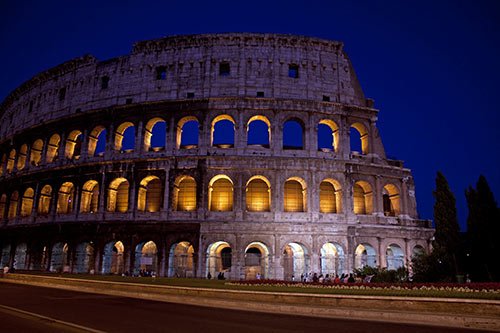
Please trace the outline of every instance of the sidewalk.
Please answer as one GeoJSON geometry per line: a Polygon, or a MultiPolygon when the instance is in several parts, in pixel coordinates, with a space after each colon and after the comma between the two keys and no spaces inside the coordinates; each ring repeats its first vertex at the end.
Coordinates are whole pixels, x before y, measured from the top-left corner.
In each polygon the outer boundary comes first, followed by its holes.
{"type": "Polygon", "coordinates": [[[169,286],[88,280],[68,278],[20,274],[7,274],[0,282],[25,284],[118,296],[212,307],[262,312],[323,317],[331,317],[390,322],[491,330],[500,331],[500,301],[490,300],[400,297],[360,296],[259,292],[261,291],[242,291],[201,288],[190,288],[169,286]]]}

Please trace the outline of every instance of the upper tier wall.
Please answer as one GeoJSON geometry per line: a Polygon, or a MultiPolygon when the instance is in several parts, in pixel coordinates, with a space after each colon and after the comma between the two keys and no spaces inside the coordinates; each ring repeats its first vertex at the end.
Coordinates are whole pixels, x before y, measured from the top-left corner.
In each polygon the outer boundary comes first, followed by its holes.
{"type": "Polygon", "coordinates": [[[141,103],[153,101],[232,96],[255,97],[258,92],[268,98],[318,100],[328,99],[333,102],[361,106],[368,106],[348,57],[343,50],[342,43],[306,37],[270,34],[215,34],[172,37],[136,43],[130,55],[99,62],[91,55],[69,61],[36,76],[13,91],[0,106],[0,142],[26,128],[76,113],[129,103],[141,103]],[[289,77],[289,65],[297,65],[299,77],[289,77]],[[220,72],[220,63],[229,63],[229,74],[220,72]],[[165,67],[164,77],[157,79],[159,67],[165,67]],[[102,77],[109,77],[108,87],[103,87],[102,77]]]}

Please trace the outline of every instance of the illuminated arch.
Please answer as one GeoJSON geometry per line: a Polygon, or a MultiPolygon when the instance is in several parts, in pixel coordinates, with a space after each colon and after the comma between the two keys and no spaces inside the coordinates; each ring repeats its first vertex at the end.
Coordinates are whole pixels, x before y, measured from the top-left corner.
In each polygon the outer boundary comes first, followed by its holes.
{"type": "Polygon", "coordinates": [[[135,125],[131,122],[122,122],[116,129],[114,135],[115,138],[114,143],[114,149],[118,151],[126,151],[133,150],[135,145],[135,125]],[[131,146],[124,146],[124,138],[126,138],[125,142],[131,146]]]}
{"type": "Polygon", "coordinates": [[[246,185],[246,207],[247,211],[254,212],[270,212],[271,194],[271,184],[267,178],[259,175],[250,178],[246,185]]]}
{"type": "Polygon", "coordinates": [[[24,193],[22,198],[21,205],[21,210],[20,215],[23,217],[30,216],[32,213],[34,197],[34,190],[31,188],[27,188],[24,193]]]}
{"type": "Polygon", "coordinates": [[[372,214],[373,210],[373,194],[371,185],[365,181],[357,181],[353,186],[353,210],[355,214],[372,214]]]}
{"type": "Polygon", "coordinates": [[[171,246],[169,254],[168,277],[195,277],[194,264],[194,248],[191,243],[186,241],[181,241],[183,242],[176,243],[171,246]]]}
{"type": "Polygon", "coordinates": [[[99,125],[99,126],[94,127],[90,133],[88,139],[88,156],[91,157],[95,156],[101,153],[100,150],[98,153],[97,149],[98,145],[102,145],[101,140],[104,140],[104,145],[105,147],[106,135],[106,128],[103,126],[99,125]]]}
{"type": "Polygon", "coordinates": [[[209,211],[233,211],[233,182],[228,176],[224,175],[218,175],[213,177],[209,183],[209,211]]]}
{"type": "Polygon", "coordinates": [[[1,160],[0,163],[1,161],[0,168],[0,176],[2,176],[4,171],[4,167],[6,163],[6,155],[4,154],[2,154],[1,160]]]}
{"type": "Polygon", "coordinates": [[[5,193],[0,196],[0,221],[4,219],[5,218],[6,208],[7,200],[7,196],[5,193]]]}
{"type": "Polygon", "coordinates": [[[161,205],[163,188],[162,184],[160,180],[157,176],[147,176],[141,180],[138,192],[138,197],[137,208],[139,211],[156,212],[160,210],[161,205]]]}
{"type": "Polygon", "coordinates": [[[48,143],[46,155],[46,159],[47,163],[51,163],[55,161],[58,157],[59,151],[59,147],[61,139],[59,135],[57,134],[53,134],[50,138],[48,143]]]}
{"type": "Polygon", "coordinates": [[[74,271],[79,274],[84,273],[88,273],[94,270],[95,256],[95,250],[93,244],[89,242],[82,242],[76,246],[75,250],[75,254],[74,271]]]}
{"type": "Polygon", "coordinates": [[[383,210],[385,216],[396,216],[401,213],[400,202],[400,196],[398,188],[392,184],[386,184],[383,189],[382,200],[383,198],[383,210]]]}
{"type": "Polygon", "coordinates": [[[287,179],[284,185],[284,212],[307,212],[307,207],[306,182],[302,178],[296,177],[292,177],[287,179]]]}
{"type": "Polygon", "coordinates": [[[323,213],[338,213],[342,212],[342,191],[341,186],[339,182],[333,179],[324,179],[320,184],[320,196],[319,194],[320,212],[323,213]]]}
{"type": "Polygon", "coordinates": [[[250,118],[247,123],[247,145],[252,146],[259,146],[263,147],[268,148],[270,147],[271,139],[271,124],[267,117],[260,115],[255,115],[250,118]],[[258,140],[259,136],[262,136],[264,129],[268,137],[264,140],[258,140]],[[266,126],[265,130],[262,125],[266,126]]]}
{"type": "Polygon", "coordinates": [[[309,272],[309,257],[307,248],[303,244],[292,242],[287,244],[284,248],[283,253],[283,258],[284,280],[300,280],[301,276],[302,276],[309,272]]]}
{"type": "Polygon", "coordinates": [[[52,188],[50,185],[46,185],[41,189],[38,204],[38,213],[42,215],[48,214],[50,211],[50,207],[52,192],[52,188]]]}
{"type": "Polygon", "coordinates": [[[305,124],[301,119],[297,118],[290,118],[283,123],[283,149],[298,150],[303,150],[305,146],[305,124]]]}
{"type": "Polygon", "coordinates": [[[20,170],[24,169],[25,165],[26,165],[27,151],[27,144],[24,144],[20,147],[19,152],[17,164],[17,169],[20,170]]]}
{"type": "Polygon", "coordinates": [[[175,211],[192,211],[196,210],[197,206],[197,197],[196,199],[197,186],[196,182],[194,178],[190,176],[178,176],[174,183],[174,187],[173,206],[175,211]]]}
{"type": "Polygon", "coordinates": [[[320,147],[319,140],[320,139],[319,134],[318,135],[318,148],[336,151],[337,153],[338,149],[340,136],[339,132],[339,128],[337,124],[333,120],[327,119],[323,119],[319,121],[318,125],[318,134],[320,129],[321,126],[325,126],[328,128],[331,135],[331,139],[327,141],[329,142],[327,146],[322,148],[320,147]]]}
{"type": "Polygon", "coordinates": [[[92,213],[97,212],[98,208],[99,200],[99,183],[95,180],[90,180],[85,182],[82,188],[80,207],[80,213],[92,213]]]}
{"type": "Polygon", "coordinates": [[[419,245],[415,245],[412,251],[412,257],[413,257],[425,254],[426,252],[423,246],[419,245]]]}
{"type": "Polygon", "coordinates": [[[43,148],[44,144],[42,140],[40,139],[36,139],[32,145],[30,153],[30,164],[35,166],[39,165],[41,161],[43,148]]]}
{"type": "Polygon", "coordinates": [[[404,253],[400,246],[396,244],[391,244],[387,247],[386,251],[386,255],[387,269],[390,270],[395,270],[401,267],[404,267],[404,253]]]}
{"type": "Polygon", "coordinates": [[[269,277],[269,252],[268,248],[264,243],[260,242],[252,242],[246,247],[245,252],[245,279],[250,280],[257,279],[255,278],[259,277],[263,279],[269,277]]]}
{"type": "Polygon", "coordinates": [[[15,165],[16,155],[16,150],[14,149],[12,149],[9,154],[9,156],[7,162],[6,169],[7,173],[12,173],[13,170],[15,165]]]}
{"type": "Polygon", "coordinates": [[[320,251],[321,257],[321,273],[324,275],[328,274],[333,277],[336,275],[339,275],[345,272],[345,261],[344,250],[342,246],[338,243],[326,242],[322,247],[320,251]]]}
{"type": "Polygon", "coordinates": [[[149,150],[157,151],[165,149],[166,143],[165,141],[166,137],[166,124],[165,120],[159,117],[156,117],[151,119],[146,123],[144,135],[144,151],[151,151],[149,150]],[[156,128],[161,125],[165,125],[165,131],[161,131],[161,134],[156,128]],[[157,144],[153,146],[152,142],[157,144]],[[159,139],[157,138],[159,135],[159,139]]]}
{"type": "Polygon", "coordinates": [[[366,266],[372,267],[376,267],[377,264],[376,259],[376,253],[375,249],[369,244],[367,243],[363,243],[358,245],[355,251],[355,267],[356,269],[360,269],[366,266]]]}
{"type": "Polygon", "coordinates": [[[207,275],[209,272],[214,279],[218,273],[223,272],[227,272],[231,270],[232,264],[232,249],[228,242],[222,241],[218,241],[209,245],[206,252],[206,265],[207,275]]]}
{"type": "Polygon", "coordinates": [[[129,193],[129,181],[125,178],[121,177],[115,179],[109,184],[108,191],[107,212],[118,212],[123,213],[128,211],[129,193]]]}
{"type": "Polygon", "coordinates": [[[15,218],[17,215],[18,203],[19,199],[19,195],[18,191],[14,191],[11,195],[10,199],[8,215],[8,218],[15,218]]]}
{"type": "MultiPolygon", "coordinates": [[[[357,122],[351,125],[351,128],[354,128],[359,134],[359,138],[361,142],[361,153],[364,154],[368,154],[369,150],[369,134],[367,129],[366,126],[361,123],[357,122]]],[[[351,150],[352,152],[352,147],[353,145],[351,142],[351,150]]]]}
{"type": "Polygon", "coordinates": [[[220,148],[229,148],[234,147],[235,137],[235,122],[233,118],[227,114],[223,114],[218,116],[214,118],[211,124],[211,128],[210,132],[211,136],[211,140],[210,142],[211,146],[216,146],[220,148]],[[222,139],[220,137],[220,132],[228,133],[228,129],[231,132],[230,135],[232,138],[227,142],[222,142],[222,139]],[[228,122],[232,124],[232,126],[229,126],[228,122]]]}
{"type": "Polygon", "coordinates": [[[16,247],[14,255],[13,268],[19,270],[26,269],[27,263],[28,248],[26,243],[21,243],[16,246],[16,247]]]}
{"type": "Polygon", "coordinates": [[[69,272],[69,265],[68,267],[69,259],[69,247],[67,243],[57,242],[59,243],[54,244],[52,248],[52,252],[49,269],[50,272],[56,272],[61,273],[67,268],[69,272]]]}
{"type": "Polygon", "coordinates": [[[58,192],[58,196],[56,212],[60,214],[67,214],[72,213],[74,205],[75,198],[74,194],[75,190],[73,183],[69,182],[64,182],[61,186],[58,192]]]}
{"type": "Polygon", "coordinates": [[[124,244],[120,241],[113,241],[107,243],[104,248],[102,259],[102,265],[101,274],[114,274],[121,275],[124,271],[124,244]]]}
{"type": "Polygon", "coordinates": [[[71,159],[79,159],[81,154],[82,139],[83,135],[81,131],[79,130],[74,130],[69,133],[69,134],[66,140],[65,153],[66,158],[71,159]]]}
{"type": "Polygon", "coordinates": [[[177,124],[176,139],[176,145],[177,149],[181,148],[185,149],[198,148],[199,132],[198,128],[199,126],[199,122],[197,118],[193,116],[187,116],[179,120],[177,124]],[[191,142],[187,140],[187,134],[184,130],[185,125],[190,122],[196,122],[196,136],[195,141],[191,142]]]}
{"type": "Polygon", "coordinates": [[[157,257],[158,249],[156,243],[152,241],[143,242],[138,244],[135,249],[134,273],[138,274],[140,270],[151,272],[156,271],[157,267],[157,257]]]}

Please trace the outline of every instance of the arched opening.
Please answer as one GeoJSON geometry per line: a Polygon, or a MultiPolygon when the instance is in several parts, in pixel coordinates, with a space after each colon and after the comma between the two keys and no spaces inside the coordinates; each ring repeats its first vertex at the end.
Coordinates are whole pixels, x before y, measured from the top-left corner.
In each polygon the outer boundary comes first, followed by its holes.
{"type": "Polygon", "coordinates": [[[6,172],[8,173],[12,173],[13,170],[15,165],[16,154],[16,150],[14,149],[12,149],[9,154],[8,161],[7,159],[6,172]]]}
{"type": "Polygon", "coordinates": [[[304,126],[301,120],[297,119],[290,119],[285,122],[283,126],[283,149],[300,150],[304,149],[304,126]]]}
{"type": "Polygon", "coordinates": [[[55,272],[59,273],[63,272],[70,272],[69,263],[69,253],[68,248],[69,250],[68,244],[64,244],[60,242],[53,245],[51,259],[49,269],[51,272],[55,272]]]}
{"type": "Polygon", "coordinates": [[[271,188],[270,183],[266,177],[260,176],[254,176],[247,182],[246,191],[246,207],[247,211],[252,212],[270,212],[271,192],[271,188]]]}
{"type": "Polygon", "coordinates": [[[345,272],[344,261],[344,252],[343,248],[339,244],[335,243],[328,242],[323,245],[320,251],[321,253],[321,274],[326,276],[327,274],[331,277],[335,277],[336,275],[340,275],[345,272]]]}
{"type": "Polygon", "coordinates": [[[160,151],[165,150],[166,144],[166,122],[162,118],[157,117],[150,119],[147,123],[145,127],[144,140],[144,151],[160,151]]]}
{"type": "Polygon", "coordinates": [[[342,211],[342,194],[340,184],[338,181],[331,179],[326,179],[320,183],[320,196],[319,194],[320,212],[323,213],[338,213],[342,211]]]}
{"type": "Polygon", "coordinates": [[[283,259],[284,279],[291,281],[299,281],[309,270],[309,256],[306,248],[302,245],[298,243],[293,242],[287,244],[284,249],[283,254],[283,259]]]}
{"type": "Polygon", "coordinates": [[[152,241],[139,243],[136,247],[135,253],[134,275],[151,275],[152,272],[156,272],[157,266],[157,252],[158,252],[156,244],[152,241]]]}
{"type": "Polygon", "coordinates": [[[19,154],[17,164],[17,169],[20,170],[24,169],[25,165],[26,165],[27,151],[27,146],[28,145],[24,144],[20,147],[19,154]]]}
{"type": "Polygon", "coordinates": [[[106,130],[104,126],[97,126],[90,132],[88,140],[89,140],[88,145],[88,156],[91,157],[98,156],[102,156],[105,150],[106,144],[106,130]]]}
{"type": "Polygon", "coordinates": [[[2,268],[6,266],[9,266],[10,268],[10,263],[11,245],[9,244],[7,244],[3,246],[0,259],[0,267],[2,268]]]}
{"type": "Polygon", "coordinates": [[[2,176],[4,172],[4,167],[6,163],[6,155],[4,154],[2,154],[0,167],[0,176],[2,176]]]}
{"type": "Polygon", "coordinates": [[[355,267],[356,269],[360,269],[366,266],[372,267],[376,267],[377,264],[376,259],[376,253],[374,248],[369,244],[364,243],[358,245],[355,251],[355,267]]]}
{"type": "Polygon", "coordinates": [[[271,124],[267,117],[261,115],[257,115],[250,118],[247,124],[247,146],[258,147],[269,148],[271,140],[271,124]]]}
{"type": "Polygon", "coordinates": [[[193,257],[194,253],[194,249],[192,245],[186,241],[173,244],[170,249],[169,257],[168,276],[171,277],[189,278],[195,276],[194,271],[194,261],[193,257]]]}
{"type": "Polygon", "coordinates": [[[40,139],[36,139],[32,145],[30,153],[30,164],[34,166],[39,166],[41,162],[43,148],[44,142],[40,139]]]}
{"type": "Polygon", "coordinates": [[[210,180],[209,187],[209,203],[210,211],[233,211],[233,184],[230,178],[224,175],[217,175],[210,180]]]}
{"type": "MultiPolygon", "coordinates": [[[[54,134],[50,137],[49,142],[47,147],[46,158],[46,162],[48,163],[52,163],[57,160],[59,153],[59,147],[61,139],[59,135],[58,134],[54,134]]],[[[40,151],[40,157],[41,155],[41,149],[40,151]]]]}
{"type": "Polygon", "coordinates": [[[398,189],[395,185],[391,184],[384,185],[382,199],[383,197],[383,210],[385,216],[396,216],[400,214],[400,197],[398,189]]]}
{"type": "Polygon", "coordinates": [[[211,128],[211,144],[213,147],[224,148],[230,148],[234,147],[235,137],[235,121],[231,116],[227,115],[219,115],[212,121],[211,128]]]}
{"type": "Polygon", "coordinates": [[[360,215],[368,214],[372,214],[373,210],[373,193],[370,184],[365,181],[357,181],[353,187],[353,209],[355,214],[362,214],[360,215]]]}
{"type": "Polygon", "coordinates": [[[11,194],[9,206],[8,217],[9,219],[14,218],[17,216],[18,203],[19,199],[19,193],[16,191],[15,191],[11,194]]]}
{"type": "Polygon", "coordinates": [[[129,191],[129,183],[127,179],[123,178],[115,178],[110,184],[108,188],[108,193],[107,212],[118,212],[123,213],[128,211],[129,191]]]}
{"type": "Polygon", "coordinates": [[[174,191],[173,206],[176,211],[192,211],[196,210],[197,206],[197,202],[196,195],[197,187],[196,182],[194,178],[189,176],[181,176],[176,179],[174,185],[174,191]]]}
{"type": "Polygon", "coordinates": [[[76,160],[80,158],[81,152],[82,143],[83,135],[81,131],[79,130],[72,130],[74,131],[70,132],[66,140],[65,154],[66,158],[70,159],[74,159],[76,160]]]}
{"type": "Polygon", "coordinates": [[[7,199],[7,195],[6,194],[2,194],[0,197],[0,222],[5,218],[6,208],[7,199]]]}
{"type": "Polygon", "coordinates": [[[412,253],[412,257],[420,256],[421,255],[425,254],[425,250],[423,246],[419,245],[417,245],[413,248],[412,253]]]}
{"type": "Polygon", "coordinates": [[[61,186],[59,190],[58,195],[57,207],[56,212],[59,214],[69,214],[73,212],[74,200],[74,187],[73,183],[69,182],[64,182],[61,186]]]}
{"type": "Polygon", "coordinates": [[[106,244],[104,248],[104,251],[102,259],[102,265],[101,274],[112,274],[121,275],[124,271],[124,244],[120,241],[113,241],[106,244]]]}
{"type": "Polygon", "coordinates": [[[115,146],[115,150],[127,153],[133,151],[135,147],[135,127],[133,123],[129,122],[124,122],[118,126],[115,132],[115,140],[114,142],[115,146]]]}
{"type": "Polygon", "coordinates": [[[146,176],[140,183],[138,194],[138,200],[137,207],[139,211],[154,212],[158,212],[161,208],[163,188],[162,183],[157,176],[146,176]]]}
{"type": "Polygon", "coordinates": [[[245,279],[249,280],[258,279],[262,278],[263,279],[269,276],[268,268],[269,270],[269,251],[266,245],[260,242],[252,242],[246,247],[245,252],[245,279]]]}
{"type": "Polygon", "coordinates": [[[93,180],[88,180],[90,181],[85,182],[82,188],[80,207],[80,213],[92,213],[97,212],[98,208],[99,200],[99,185],[97,181],[93,180]]]}
{"type": "Polygon", "coordinates": [[[390,270],[395,270],[401,267],[404,267],[404,253],[401,248],[401,247],[395,244],[392,244],[387,247],[386,251],[386,255],[387,269],[390,270]]]}
{"type": "Polygon", "coordinates": [[[52,193],[52,187],[49,185],[45,185],[40,192],[40,196],[38,206],[38,214],[42,215],[46,215],[49,213],[52,193]]]}
{"type": "Polygon", "coordinates": [[[193,149],[198,147],[199,129],[199,124],[198,119],[192,116],[182,118],[177,125],[177,134],[176,141],[177,149],[193,149]]]}
{"type": "Polygon", "coordinates": [[[20,215],[23,217],[29,216],[32,214],[34,195],[34,190],[31,188],[27,188],[24,193],[23,196],[21,204],[21,211],[20,215]]]}
{"type": "Polygon", "coordinates": [[[301,179],[296,177],[292,177],[287,180],[284,185],[284,212],[303,212],[307,211],[306,200],[306,190],[305,181],[301,179]]]}
{"type": "Polygon", "coordinates": [[[318,127],[318,150],[326,152],[332,152],[337,151],[339,142],[339,130],[338,125],[333,121],[328,119],[324,119],[319,122],[318,127]]]}
{"type": "Polygon", "coordinates": [[[350,136],[351,152],[356,153],[367,154],[369,145],[368,138],[369,137],[368,132],[366,128],[363,124],[359,123],[355,123],[351,125],[350,136]]]}
{"type": "Polygon", "coordinates": [[[210,244],[206,252],[207,259],[207,276],[209,272],[214,279],[220,272],[224,273],[226,278],[229,276],[225,273],[231,272],[232,260],[232,250],[230,246],[227,242],[221,241],[210,244]]]}
{"type": "Polygon", "coordinates": [[[23,270],[28,268],[26,266],[27,262],[27,245],[26,243],[22,243],[17,245],[15,252],[13,264],[13,268],[17,270],[23,270]]]}
{"type": "Polygon", "coordinates": [[[94,247],[92,242],[84,242],[76,245],[75,260],[74,271],[79,274],[84,273],[84,274],[89,273],[94,270],[94,264],[95,260],[94,253],[94,247]]]}

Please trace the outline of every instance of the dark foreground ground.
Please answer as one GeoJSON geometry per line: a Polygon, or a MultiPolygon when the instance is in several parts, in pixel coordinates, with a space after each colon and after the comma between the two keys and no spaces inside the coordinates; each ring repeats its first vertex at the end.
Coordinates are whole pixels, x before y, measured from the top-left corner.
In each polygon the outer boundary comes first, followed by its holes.
{"type": "Polygon", "coordinates": [[[297,316],[268,314],[235,310],[229,310],[143,300],[78,292],[5,283],[0,283],[0,326],[2,332],[78,332],[95,330],[107,332],[194,332],[198,333],[219,332],[256,332],[260,333],[271,332],[350,332],[402,332],[406,333],[421,332],[448,332],[453,333],[478,331],[454,328],[448,328],[339,319],[331,319],[297,316]],[[8,308],[13,308],[29,312],[21,313],[8,308]],[[50,318],[34,317],[31,313],[50,318]],[[63,322],[55,322],[49,319],[55,319],[63,322]],[[80,327],[72,326],[66,323],[77,325],[80,327]]]}

